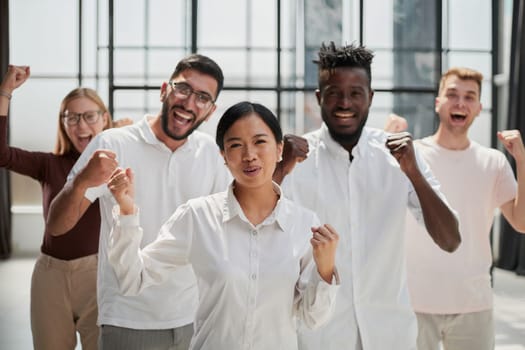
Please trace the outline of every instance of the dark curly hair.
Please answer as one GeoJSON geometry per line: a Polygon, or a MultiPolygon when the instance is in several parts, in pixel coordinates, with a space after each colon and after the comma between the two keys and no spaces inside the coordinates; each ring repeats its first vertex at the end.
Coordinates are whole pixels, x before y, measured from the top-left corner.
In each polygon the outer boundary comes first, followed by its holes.
{"type": "Polygon", "coordinates": [[[353,44],[337,47],[333,41],[328,45],[322,44],[318,53],[319,59],[312,61],[319,66],[319,80],[321,83],[321,77],[322,73],[328,71],[330,75],[338,67],[344,67],[361,68],[365,70],[370,84],[372,79],[371,72],[371,64],[374,56],[373,52],[363,46],[357,46],[353,44]]]}

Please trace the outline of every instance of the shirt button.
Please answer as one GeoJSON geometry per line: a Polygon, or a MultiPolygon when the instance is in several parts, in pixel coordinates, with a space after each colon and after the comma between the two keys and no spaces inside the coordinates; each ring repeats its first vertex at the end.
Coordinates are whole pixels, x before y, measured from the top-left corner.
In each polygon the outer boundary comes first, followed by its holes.
{"type": "Polygon", "coordinates": [[[253,230],[252,233],[253,236],[256,236],[258,234],[257,230],[253,230]]]}
{"type": "Polygon", "coordinates": [[[257,252],[253,251],[251,252],[251,256],[255,258],[256,256],[257,258],[257,252]]]}
{"type": "Polygon", "coordinates": [[[251,275],[251,279],[254,280],[258,279],[257,278],[257,276],[255,273],[251,275]]]}

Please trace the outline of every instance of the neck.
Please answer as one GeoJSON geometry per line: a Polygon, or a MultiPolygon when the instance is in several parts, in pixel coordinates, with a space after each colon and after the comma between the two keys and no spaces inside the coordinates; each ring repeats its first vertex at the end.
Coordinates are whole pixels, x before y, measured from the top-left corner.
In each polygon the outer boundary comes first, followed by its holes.
{"type": "Polygon", "coordinates": [[[440,123],[440,125],[437,131],[433,136],[434,141],[440,146],[447,149],[454,150],[463,150],[469,147],[470,141],[466,132],[460,131],[456,132],[445,129],[440,123]]]}
{"type": "Polygon", "coordinates": [[[158,140],[162,142],[173,152],[185,143],[188,139],[180,140],[176,140],[170,137],[163,131],[161,123],[162,123],[160,114],[155,117],[149,120],[148,122],[154,134],[158,140]]]}
{"type": "Polygon", "coordinates": [[[274,191],[272,181],[267,184],[256,188],[248,188],[240,186],[236,183],[233,191],[235,196],[248,220],[255,226],[259,224],[271,214],[277,204],[279,198],[278,194],[274,191]]]}

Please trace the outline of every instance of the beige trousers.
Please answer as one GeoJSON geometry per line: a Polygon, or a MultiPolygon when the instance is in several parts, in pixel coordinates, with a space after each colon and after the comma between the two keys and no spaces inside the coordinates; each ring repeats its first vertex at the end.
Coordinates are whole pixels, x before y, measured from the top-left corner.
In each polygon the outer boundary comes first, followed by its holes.
{"type": "Polygon", "coordinates": [[[493,318],[493,310],[487,310],[485,311],[461,314],[451,314],[447,315],[416,313],[418,322],[418,350],[439,350],[441,342],[443,350],[493,350],[495,347],[495,342],[493,318]]]}
{"type": "Polygon", "coordinates": [[[93,255],[69,261],[60,260],[43,254],[37,260],[33,271],[31,287],[31,325],[33,337],[34,350],[74,350],[77,342],[76,333],[79,333],[83,350],[97,350],[98,336],[96,290],[97,256],[93,255]]]}

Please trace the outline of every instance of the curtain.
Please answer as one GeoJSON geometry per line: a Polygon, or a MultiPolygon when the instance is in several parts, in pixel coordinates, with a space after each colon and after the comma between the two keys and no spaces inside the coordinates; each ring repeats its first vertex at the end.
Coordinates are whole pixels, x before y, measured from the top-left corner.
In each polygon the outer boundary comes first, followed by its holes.
{"type": "MultiPolygon", "coordinates": [[[[509,83],[509,105],[507,125],[507,129],[519,129],[523,137],[525,137],[525,121],[523,117],[525,114],[525,8],[525,1],[513,0],[513,11],[511,45],[511,59],[509,83]]],[[[499,251],[499,258],[496,266],[504,269],[514,271],[518,274],[525,275],[525,235],[519,233],[514,230],[506,220],[502,217],[499,251]]],[[[515,164],[512,156],[508,157],[515,171],[515,164]]]]}

